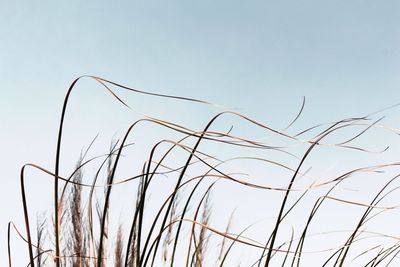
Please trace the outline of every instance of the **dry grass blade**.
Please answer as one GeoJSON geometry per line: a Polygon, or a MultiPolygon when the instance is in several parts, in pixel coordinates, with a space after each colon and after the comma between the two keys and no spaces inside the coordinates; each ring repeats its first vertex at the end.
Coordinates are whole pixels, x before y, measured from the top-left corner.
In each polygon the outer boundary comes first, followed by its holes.
{"type": "Polygon", "coordinates": [[[8,259],[9,267],[12,267],[12,263],[11,248],[11,235],[10,237],[11,233],[10,234],[11,230],[11,222],[8,223],[7,232],[7,243],[8,255],[8,259]]]}

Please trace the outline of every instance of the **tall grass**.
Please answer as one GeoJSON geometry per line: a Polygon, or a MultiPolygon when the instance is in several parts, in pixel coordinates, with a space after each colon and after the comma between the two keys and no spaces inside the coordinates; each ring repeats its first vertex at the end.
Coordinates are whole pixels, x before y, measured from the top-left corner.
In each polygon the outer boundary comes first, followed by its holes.
{"type": "MultiPolygon", "coordinates": [[[[252,262],[251,266],[310,266],[310,261],[317,266],[350,266],[362,262],[362,266],[399,265],[400,244],[397,237],[382,231],[370,231],[368,226],[375,218],[386,216],[388,211],[396,211],[397,205],[380,205],[397,193],[399,176],[396,172],[400,162],[381,163],[363,167],[358,166],[331,177],[324,177],[310,181],[306,164],[316,149],[338,149],[366,154],[382,154],[387,150],[373,151],[356,144],[371,129],[381,128],[390,133],[399,134],[397,130],[382,126],[381,119],[372,120],[372,116],[356,117],[310,127],[293,134],[290,129],[300,117],[304,107],[304,101],[297,115],[283,130],[278,130],[237,112],[225,111],[216,115],[199,131],[162,119],[147,117],[132,123],[120,140],[113,142],[107,154],[88,158],[88,153],[95,139],[77,161],[75,170],[67,177],[60,176],[60,160],[65,118],[71,92],[82,78],[93,79],[123,105],[129,106],[113,91],[123,89],[133,93],[190,102],[194,104],[212,105],[206,101],[141,91],[94,76],[86,76],[75,79],[68,90],[63,104],[58,133],[54,172],[33,164],[25,164],[21,170],[21,197],[26,231],[21,233],[14,227],[27,247],[28,266],[72,266],[76,267],[129,266],[225,266],[240,265],[240,261],[252,262]],[[222,189],[217,185],[227,182],[250,192],[262,192],[266,196],[279,194],[279,205],[262,202],[255,203],[256,207],[248,207],[265,217],[273,217],[274,223],[264,224],[255,236],[246,236],[255,225],[251,224],[239,230],[234,225],[246,220],[231,215],[227,217],[225,228],[218,228],[212,224],[215,216],[213,194],[222,189]],[[129,178],[119,178],[118,173],[123,155],[130,145],[129,138],[138,126],[146,122],[178,134],[176,139],[162,139],[154,144],[146,161],[134,164],[142,166],[142,171],[129,178]],[[30,200],[25,191],[25,168],[35,168],[49,175],[54,181],[52,220],[39,219],[36,225],[36,235],[32,235],[33,220],[29,217],[30,200]],[[362,215],[357,217],[351,216],[353,229],[343,229],[339,245],[316,250],[307,249],[313,242],[315,236],[323,236],[311,230],[317,225],[323,228],[320,224],[324,207],[329,208],[332,204],[355,208],[362,215]],[[357,176],[376,174],[384,183],[372,193],[365,193],[371,198],[369,203],[356,200],[351,197],[335,194],[342,185],[357,176]],[[253,164],[264,164],[278,169],[287,179],[276,184],[267,182],[262,179],[249,179],[242,173],[231,171],[225,166],[234,161],[249,161],[253,164]],[[110,216],[115,187],[134,185],[134,201],[130,204],[132,215],[127,221],[120,222],[116,228],[111,226],[117,220],[110,216]],[[216,124],[232,116],[238,122],[259,130],[272,137],[267,142],[232,133],[234,129],[224,130],[213,130],[216,124]],[[159,190],[160,176],[167,176],[171,187],[161,188],[169,191],[157,205],[152,204],[152,198],[159,190]],[[234,152],[233,158],[219,158],[214,155],[217,151],[202,150],[209,145],[234,152]],[[179,161],[175,156],[176,151],[185,155],[183,163],[178,166],[169,166],[171,161],[179,161]],[[84,170],[89,166],[97,170],[89,183],[84,170]],[[290,228],[286,227],[290,218],[295,219],[290,228]],[[239,253],[241,249],[253,252],[243,255],[239,253]],[[394,175],[388,178],[387,170],[393,170],[394,175]],[[377,240],[371,242],[371,233],[377,240]],[[270,155],[277,155],[276,159],[270,159],[270,155]],[[280,139],[273,145],[274,138],[280,139]],[[297,146],[305,149],[292,149],[297,146]]],[[[11,248],[11,232],[13,224],[9,223],[8,235],[9,267],[15,254],[11,248]]],[[[339,221],[348,219],[344,215],[334,218],[339,221]]],[[[321,238],[319,244],[329,243],[326,238],[321,238]]]]}

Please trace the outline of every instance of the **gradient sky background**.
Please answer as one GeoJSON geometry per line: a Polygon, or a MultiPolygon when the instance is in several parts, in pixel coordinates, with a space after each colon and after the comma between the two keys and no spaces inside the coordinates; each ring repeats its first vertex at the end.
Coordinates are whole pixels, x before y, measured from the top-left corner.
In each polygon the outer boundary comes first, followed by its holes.
{"type": "MultiPolygon", "coordinates": [[[[144,90],[203,99],[232,108],[239,108],[243,112],[278,127],[285,125],[297,112],[305,95],[307,102],[301,123],[308,125],[353,116],[360,116],[400,102],[400,2],[396,0],[376,1],[367,0],[341,1],[116,1],[0,1],[0,140],[3,151],[1,155],[0,220],[0,257],[5,265],[6,243],[4,239],[9,219],[21,224],[22,209],[19,200],[19,168],[25,162],[35,162],[52,168],[58,122],[63,97],[70,82],[82,74],[92,74],[144,90]]],[[[168,106],[168,112],[188,121],[206,120],[209,115],[222,109],[212,107],[210,113],[186,112],[189,107],[183,104],[175,107],[168,106]]],[[[81,93],[83,99],[92,101],[91,107],[106,105],[108,100],[103,95],[89,91],[81,93]]],[[[153,105],[150,112],[155,115],[166,113],[162,105],[153,105]]],[[[134,102],[134,107],[147,113],[145,102],[134,102]]],[[[105,113],[102,119],[112,119],[114,115],[105,113]]],[[[75,99],[82,109],[84,100],[75,99]]],[[[399,123],[399,119],[393,116],[391,123],[399,123]]]]}

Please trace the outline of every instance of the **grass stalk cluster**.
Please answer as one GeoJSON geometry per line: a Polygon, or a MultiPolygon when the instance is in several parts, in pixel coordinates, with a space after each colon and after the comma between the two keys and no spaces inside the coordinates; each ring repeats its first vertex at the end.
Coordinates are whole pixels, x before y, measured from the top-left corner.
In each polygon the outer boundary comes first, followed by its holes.
{"type": "MultiPolygon", "coordinates": [[[[349,150],[367,154],[386,152],[386,147],[380,151],[371,151],[355,143],[372,129],[381,128],[388,132],[398,134],[397,130],[383,127],[380,119],[372,120],[372,116],[356,117],[310,127],[295,133],[290,133],[291,128],[299,118],[304,108],[304,100],[299,112],[288,126],[278,130],[237,112],[225,111],[217,114],[199,131],[162,119],[146,117],[132,123],[120,139],[112,143],[107,154],[90,158],[88,153],[94,141],[77,161],[76,168],[67,178],[60,175],[60,161],[64,130],[64,124],[70,96],[80,79],[93,79],[123,105],[128,106],[117,94],[117,90],[127,90],[133,93],[190,102],[194,104],[211,105],[207,101],[140,91],[96,76],[84,76],[73,81],[66,94],[59,123],[54,172],[34,164],[25,164],[21,170],[21,200],[23,208],[25,231],[21,231],[10,222],[8,229],[8,243],[9,267],[13,266],[13,259],[18,253],[13,253],[11,242],[13,228],[26,245],[27,266],[118,267],[171,266],[240,266],[244,256],[238,253],[242,248],[255,253],[248,253],[249,266],[310,266],[310,259],[320,254],[324,255],[315,266],[354,266],[362,261],[362,266],[399,266],[400,239],[390,233],[369,231],[368,225],[375,219],[397,210],[397,205],[387,206],[385,201],[397,194],[399,175],[395,172],[389,179],[386,170],[396,170],[400,162],[394,162],[353,168],[325,179],[318,179],[306,185],[301,182],[307,178],[309,169],[305,166],[315,151],[321,148],[349,150]],[[257,232],[257,237],[247,235],[254,225],[250,224],[239,230],[235,226],[240,220],[232,214],[226,218],[226,227],[219,228],[212,224],[215,215],[213,193],[221,190],[220,183],[229,183],[252,192],[261,191],[265,196],[278,194],[279,205],[261,202],[257,208],[250,207],[266,217],[274,217],[273,222],[257,232]],[[178,134],[178,139],[162,139],[153,145],[147,158],[141,165],[141,172],[126,178],[121,178],[118,173],[124,153],[130,145],[129,138],[138,126],[145,122],[153,124],[178,134]],[[362,214],[352,222],[352,228],[342,231],[345,237],[335,246],[317,250],[309,248],[316,233],[313,228],[319,224],[320,213],[332,204],[355,207],[362,214]],[[54,183],[53,200],[53,210],[50,218],[39,218],[35,225],[29,215],[30,201],[26,193],[25,172],[26,168],[36,168],[52,178],[54,183]],[[288,179],[278,185],[269,184],[261,179],[246,179],[244,174],[229,172],[225,165],[238,160],[249,160],[255,164],[261,163],[276,168],[286,175],[288,179]],[[335,194],[343,184],[358,175],[377,174],[384,183],[371,194],[369,203],[335,194]],[[214,125],[229,117],[274,137],[291,144],[286,147],[235,134],[232,128],[225,131],[214,130],[214,125]],[[114,188],[132,185],[134,200],[129,206],[132,217],[115,227],[111,226],[116,217],[111,217],[114,188]],[[157,193],[160,176],[167,177],[171,189],[157,206],[151,204],[152,197],[157,193]],[[234,157],[222,159],[201,148],[211,144],[236,151],[234,157]],[[170,166],[176,151],[185,154],[183,163],[178,166],[170,166]],[[330,143],[330,137],[350,130],[352,135],[330,143]],[[88,166],[97,170],[93,178],[87,179],[84,169],[88,166]],[[362,243],[372,235],[377,238],[377,242],[362,243]],[[276,160],[267,158],[268,153],[280,155],[276,160]],[[303,150],[292,151],[293,144],[303,147],[303,150]],[[246,151],[257,151],[257,156],[248,156],[246,151]],[[292,215],[296,225],[287,226],[292,215]],[[310,208],[304,205],[310,199],[314,199],[310,208]],[[100,182],[100,175],[105,175],[104,183],[100,182]],[[291,161],[281,160],[282,156],[289,157],[291,161]]],[[[339,216],[335,220],[346,219],[339,216]]]]}

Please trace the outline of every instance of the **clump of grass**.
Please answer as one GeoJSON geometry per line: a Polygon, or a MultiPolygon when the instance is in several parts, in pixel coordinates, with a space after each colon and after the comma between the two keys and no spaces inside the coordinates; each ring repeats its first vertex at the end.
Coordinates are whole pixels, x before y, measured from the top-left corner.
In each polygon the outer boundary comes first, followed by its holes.
{"type": "MultiPolygon", "coordinates": [[[[361,261],[365,266],[390,265],[397,266],[400,245],[393,235],[374,232],[374,236],[380,240],[369,247],[362,243],[371,233],[366,226],[373,220],[389,211],[396,210],[396,206],[379,206],[394,194],[399,187],[396,183],[400,175],[395,175],[375,192],[369,203],[334,195],[338,188],[358,175],[377,174],[385,178],[383,171],[400,166],[398,162],[362,167],[357,167],[326,179],[318,179],[309,183],[302,184],[307,177],[309,169],[304,166],[316,149],[326,147],[369,153],[375,152],[353,144],[370,130],[379,127],[381,119],[372,122],[370,116],[351,118],[311,127],[294,134],[288,132],[299,117],[304,107],[304,100],[299,112],[284,130],[278,130],[236,112],[226,111],[213,116],[201,131],[195,130],[169,121],[148,117],[132,123],[120,140],[112,143],[108,152],[104,155],[86,159],[93,142],[77,162],[75,170],[67,177],[60,176],[60,161],[64,122],[70,95],[81,76],[71,84],[63,105],[56,150],[54,172],[33,164],[24,165],[21,170],[21,193],[25,224],[25,234],[19,236],[27,243],[27,253],[30,266],[72,266],[76,267],[131,266],[227,266],[239,264],[241,260],[252,261],[252,266],[301,266],[307,257],[323,253],[322,266],[343,266],[361,261]],[[230,217],[226,226],[220,230],[213,224],[211,208],[214,204],[209,192],[218,192],[218,185],[228,183],[253,192],[260,191],[265,195],[279,194],[279,205],[259,202],[257,212],[268,217],[274,217],[274,223],[265,225],[255,238],[246,235],[253,228],[251,224],[234,233],[235,221],[230,217]],[[360,208],[364,210],[338,246],[329,247],[321,251],[305,251],[315,233],[310,233],[319,222],[318,218],[324,207],[332,203],[360,208]],[[53,229],[48,231],[42,219],[37,224],[36,243],[32,239],[28,204],[30,203],[25,191],[25,171],[27,167],[39,169],[54,179],[54,208],[52,213],[53,229]],[[177,133],[177,139],[162,139],[154,144],[144,162],[136,163],[142,166],[141,172],[131,177],[121,179],[116,175],[121,165],[122,155],[130,144],[127,140],[142,122],[147,122],[177,133]],[[249,160],[255,164],[263,164],[277,168],[289,178],[276,186],[260,180],[247,178],[243,173],[231,172],[225,165],[240,160],[249,160]],[[232,126],[228,131],[213,130],[216,124],[228,116],[280,139],[279,143],[285,142],[303,147],[303,150],[293,150],[291,146],[274,145],[241,135],[234,134],[232,126]],[[132,185],[136,186],[130,212],[132,216],[114,229],[110,218],[113,193],[118,186],[132,185]],[[203,149],[208,144],[214,144],[220,148],[234,150],[234,157],[222,159],[203,149]],[[327,141],[332,135],[351,129],[351,136],[334,142],[327,141]],[[236,247],[257,252],[248,255],[249,259],[238,258],[236,247]],[[166,195],[160,193],[160,176],[167,176],[170,188],[165,187],[166,195]],[[83,169],[89,165],[96,170],[93,177],[87,179],[83,169]],[[175,156],[177,152],[185,154],[183,163],[169,166],[171,162],[179,162],[175,156]],[[285,225],[292,215],[296,220],[289,231],[285,225]],[[161,199],[156,205],[152,204],[153,193],[160,194],[161,199]],[[387,247],[380,243],[383,238],[392,241],[387,247]],[[98,188],[102,197],[94,202],[98,188]],[[268,158],[270,154],[279,155],[276,160],[268,158]],[[99,183],[101,175],[105,175],[104,184],[99,183]],[[249,151],[257,151],[257,155],[248,156],[249,151]],[[97,220],[93,214],[93,206],[97,214],[97,220]],[[301,216],[293,215],[300,210],[301,216]],[[311,201],[311,207],[304,204],[311,201]],[[283,156],[291,159],[283,160],[283,156]]],[[[195,99],[158,94],[136,90],[98,77],[85,76],[96,81],[123,105],[128,106],[112,89],[117,88],[151,96],[205,104],[211,103],[195,99]]],[[[11,239],[11,224],[9,224],[8,238],[9,266],[12,266],[11,239]]],[[[346,220],[339,216],[336,220],[346,220]]]]}

